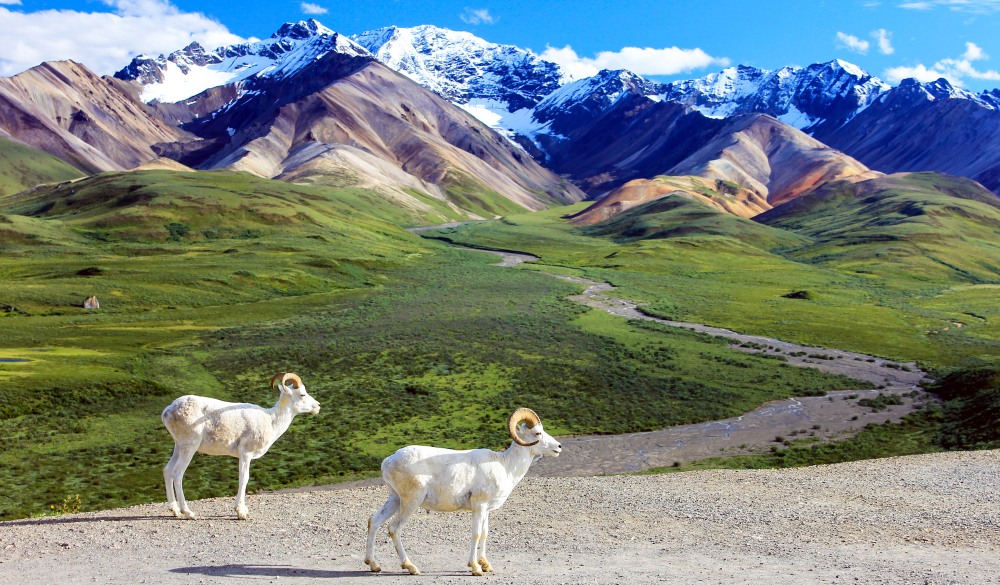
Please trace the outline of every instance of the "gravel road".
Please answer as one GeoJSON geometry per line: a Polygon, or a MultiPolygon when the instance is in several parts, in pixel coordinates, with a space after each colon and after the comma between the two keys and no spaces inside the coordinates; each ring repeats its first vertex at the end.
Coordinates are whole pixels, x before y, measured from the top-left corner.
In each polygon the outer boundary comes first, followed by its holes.
{"type": "MultiPolygon", "coordinates": [[[[763,583],[774,584],[837,583],[919,584],[928,583],[1000,583],[1000,450],[927,455],[785,470],[702,471],[668,475],[555,478],[528,477],[519,485],[505,507],[491,515],[489,553],[496,572],[481,579],[493,583],[541,584],[612,583],[763,583]]],[[[251,583],[455,583],[475,581],[464,568],[469,542],[470,514],[417,514],[403,533],[411,557],[425,575],[409,577],[399,567],[383,531],[375,550],[386,572],[369,574],[362,562],[367,518],[386,497],[384,486],[249,496],[250,521],[235,520],[232,498],[195,501],[191,506],[202,517],[196,521],[173,519],[162,504],[48,518],[0,523],[0,583],[23,585],[39,583],[218,584],[251,583]]]]}

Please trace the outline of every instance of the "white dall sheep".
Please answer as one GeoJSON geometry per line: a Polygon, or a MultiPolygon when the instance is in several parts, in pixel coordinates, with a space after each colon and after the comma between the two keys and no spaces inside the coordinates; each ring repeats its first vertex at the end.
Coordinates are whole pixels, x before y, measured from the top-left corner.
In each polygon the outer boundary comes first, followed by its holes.
{"type": "Polygon", "coordinates": [[[468,565],[474,575],[483,575],[483,571],[492,571],[486,552],[489,512],[501,507],[534,461],[545,455],[558,456],[562,449],[561,444],[545,432],[537,414],[526,408],[518,408],[508,420],[508,429],[513,441],[505,451],[498,452],[487,449],[464,450],[460,451],[426,446],[407,446],[382,461],[382,476],[389,489],[389,499],[369,520],[365,562],[372,572],[380,572],[381,568],[375,559],[373,550],[376,533],[391,518],[388,529],[403,568],[411,574],[419,574],[419,570],[409,561],[401,540],[402,527],[417,508],[440,512],[467,510],[472,512],[473,536],[468,565]]]}
{"type": "Polygon", "coordinates": [[[195,519],[195,514],[188,508],[183,491],[183,476],[195,453],[231,456],[239,459],[239,485],[235,509],[239,519],[246,519],[250,516],[244,499],[249,475],[250,461],[264,455],[275,441],[287,430],[293,419],[299,413],[318,413],[321,405],[308,394],[300,378],[292,373],[278,373],[271,379],[271,389],[279,378],[280,398],[270,410],[254,404],[226,402],[211,398],[189,395],[178,398],[165,408],[161,419],[175,441],[172,457],[163,469],[168,503],[175,516],[195,519]]]}

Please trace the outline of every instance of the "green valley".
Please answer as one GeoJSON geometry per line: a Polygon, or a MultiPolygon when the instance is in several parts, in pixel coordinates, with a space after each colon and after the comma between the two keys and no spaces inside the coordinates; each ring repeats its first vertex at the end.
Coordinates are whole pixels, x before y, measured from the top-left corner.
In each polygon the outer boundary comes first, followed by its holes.
{"type": "MultiPolygon", "coordinates": [[[[832,245],[823,231],[764,225],[718,212],[692,201],[661,200],[594,228],[573,228],[565,219],[584,204],[437,230],[430,235],[448,242],[420,238],[401,227],[429,222],[362,190],[278,183],[239,173],[146,171],[108,174],[0,197],[0,274],[0,427],[6,446],[0,454],[0,519],[46,514],[77,495],[84,510],[163,500],[162,469],[173,445],[158,415],[173,398],[187,393],[269,405],[277,398],[266,383],[275,372],[295,371],[324,408],[320,415],[298,419],[268,455],[251,467],[250,491],[346,480],[375,474],[380,459],[406,443],[430,443],[447,447],[501,447],[507,442],[502,422],[515,406],[530,406],[541,413],[551,434],[623,433],[736,416],[770,400],[858,387],[857,381],[788,366],[782,360],[737,352],[715,337],[615,318],[566,300],[581,288],[544,273],[574,274],[613,283],[652,314],[918,362],[940,373],[975,364],[995,368],[1000,346],[994,298],[1000,279],[990,266],[988,226],[996,211],[977,206],[975,217],[951,216],[949,228],[984,234],[977,271],[929,271],[920,279],[888,259],[863,265],[839,264],[812,247],[832,245]],[[451,248],[447,242],[535,253],[542,260],[516,269],[495,267],[490,256],[451,248]],[[90,294],[101,299],[99,311],[80,307],[90,294]]],[[[235,462],[223,458],[196,457],[184,482],[189,497],[230,496],[236,488],[235,462]]],[[[871,253],[852,243],[851,259],[871,253]]]]}

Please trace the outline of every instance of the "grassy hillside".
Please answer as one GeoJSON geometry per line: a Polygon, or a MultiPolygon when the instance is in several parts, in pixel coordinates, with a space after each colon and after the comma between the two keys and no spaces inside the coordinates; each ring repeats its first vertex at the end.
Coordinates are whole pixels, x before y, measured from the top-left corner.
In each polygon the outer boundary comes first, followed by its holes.
{"type": "Polygon", "coordinates": [[[973,183],[939,175],[919,174],[907,179],[892,178],[893,190],[882,190],[859,198],[841,189],[828,196],[853,212],[832,212],[829,204],[804,205],[817,199],[806,198],[800,212],[771,225],[785,229],[788,238],[767,238],[733,220],[721,225],[701,209],[693,222],[682,206],[663,210],[655,206],[647,207],[648,217],[631,213],[585,231],[566,224],[566,210],[508,217],[502,221],[469,225],[436,232],[439,236],[468,245],[525,251],[542,257],[539,269],[576,273],[620,286],[622,295],[643,303],[649,313],[672,319],[701,322],[810,344],[832,346],[925,363],[929,367],[953,367],[982,360],[992,362],[1000,355],[1000,308],[995,301],[1000,285],[1000,243],[997,236],[998,208],[977,199],[982,190],[973,183]]]}
{"type": "Polygon", "coordinates": [[[306,232],[333,232],[343,237],[365,237],[369,231],[384,232],[389,224],[419,223],[421,218],[373,193],[358,189],[334,189],[266,180],[243,172],[183,172],[163,170],[103,173],[77,182],[36,189],[0,201],[0,212],[61,221],[76,232],[98,241],[208,241],[223,238],[250,238],[265,234],[275,234],[290,228],[301,228],[306,232]]]}
{"type": "MultiPolygon", "coordinates": [[[[398,226],[415,221],[409,212],[386,207],[383,199],[361,191],[277,183],[241,174],[152,171],[108,174],[0,200],[0,308],[0,432],[5,438],[0,464],[0,519],[45,513],[78,496],[84,510],[163,500],[161,469],[173,446],[158,417],[170,400],[187,392],[270,405],[276,399],[266,382],[278,371],[296,371],[324,407],[320,415],[299,418],[267,456],[252,466],[251,490],[347,479],[376,473],[380,458],[406,444],[424,442],[453,447],[503,446],[503,420],[516,405],[536,408],[552,433],[618,433],[734,416],[768,400],[858,386],[852,381],[785,366],[781,360],[737,353],[715,338],[588,311],[564,298],[580,289],[537,270],[608,280],[656,314],[811,343],[921,361],[935,368],[996,363],[1000,350],[995,281],[981,263],[977,281],[957,270],[929,270],[919,279],[894,256],[857,266],[809,255],[810,246],[830,246],[820,230],[774,228],[724,216],[693,202],[666,200],[604,226],[581,230],[565,223],[582,205],[441,230],[438,236],[481,246],[530,251],[543,259],[519,270],[495,267],[493,257],[418,238],[398,226]],[[102,309],[88,312],[79,305],[90,294],[99,297],[102,309]]],[[[237,485],[234,460],[198,457],[184,482],[190,497],[233,496],[237,485]]],[[[958,400],[944,420],[962,420],[995,403],[992,389],[958,400]]],[[[979,225],[991,212],[975,201],[975,216],[949,215],[971,203],[946,200],[944,221],[964,235],[963,218],[979,225]]],[[[861,445],[850,456],[930,448],[895,434],[888,452],[861,445]]],[[[977,446],[995,437],[946,429],[947,435],[977,446]]],[[[852,259],[880,250],[864,241],[844,246],[852,259]]],[[[847,456],[825,451],[789,456],[794,461],[847,456]]],[[[898,194],[923,205],[919,192],[898,194]]]]}
{"type": "Polygon", "coordinates": [[[681,195],[671,195],[633,208],[583,231],[586,235],[609,236],[616,241],[624,243],[638,240],[688,237],[709,238],[724,238],[745,243],[760,249],[770,249],[805,245],[810,239],[791,232],[766,226],[711,207],[703,203],[681,195]]]}
{"type": "Polygon", "coordinates": [[[915,173],[889,176],[856,184],[835,183],[754,218],[764,224],[808,236],[814,241],[788,253],[790,257],[861,274],[887,275],[890,270],[896,278],[977,283],[996,283],[1000,274],[1000,198],[971,180],[934,173],[915,173]]]}
{"type": "Polygon", "coordinates": [[[69,180],[81,177],[81,172],[59,159],[44,152],[10,140],[0,136],[0,200],[6,196],[40,184],[69,180]]]}

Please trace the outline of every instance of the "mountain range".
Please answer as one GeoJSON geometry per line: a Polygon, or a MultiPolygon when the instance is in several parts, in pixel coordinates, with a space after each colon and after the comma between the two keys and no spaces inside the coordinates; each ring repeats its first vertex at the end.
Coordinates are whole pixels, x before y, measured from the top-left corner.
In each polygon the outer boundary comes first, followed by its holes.
{"type": "Polygon", "coordinates": [[[11,78],[0,78],[0,137],[47,152],[85,173],[163,165],[200,170],[234,170],[283,181],[368,189],[410,211],[415,222],[488,217],[591,198],[599,200],[581,222],[593,222],[667,193],[680,192],[749,218],[837,180],[864,181],[887,173],[933,171],[967,177],[1000,192],[1000,91],[972,94],[940,80],[931,84],[907,80],[893,87],[844,60],[770,71],[739,65],[701,78],[663,84],[620,69],[573,81],[556,65],[518,47],[489,43],[470,34],[429,26],[383,28],[346,38],[314,20],[285,24],[268,39],[209,50],[194,43],[168,55],[136,57],[112,77],[100,77],[72,61],[43,64],[11,78]]]}

